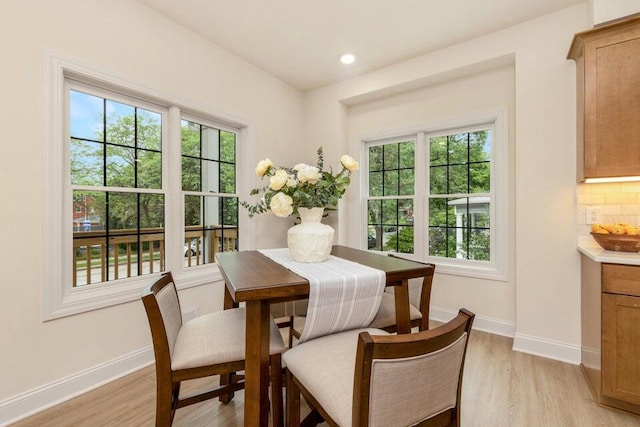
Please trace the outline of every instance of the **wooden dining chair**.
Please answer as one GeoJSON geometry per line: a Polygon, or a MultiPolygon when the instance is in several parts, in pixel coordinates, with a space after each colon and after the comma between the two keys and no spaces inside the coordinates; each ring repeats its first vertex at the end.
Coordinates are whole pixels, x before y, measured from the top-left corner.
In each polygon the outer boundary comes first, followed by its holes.
{"type": "MultiPolygon", "coordinates": [[[[429,329],[429,311],[432,285],[435,269],[435,265],[430,263],[425,263],[428,269],[427,274],[421,278],[410,279],[408,285],[409,287],[410,313],[411,328],[417,327],[421,331],[429,329]]],[[[394,287],[390,286],[383,293],[380,307],[369,327],[374,328],[382,329],[388,332],[397,332],[396,315],[394,291],[394,287]]],[[[403,259],[392,252],[389,256],[403,259]]]]}
{"type": "Polygon", "coordinates": [[[293,338],[300,338],[300,332],[294,328],[294,321],[296,317],[306,317],[307,311],[308,299],[277,303],[270,304],[270,312],[272,316],[276,321],[278,328],[287,330],[288,343],[288,347],[292,349],[293,343],[293,338]]]}
{"type": "Polygon", "coordinates": [[[305,425],[312,425],[324,419],[330,426],[459,426],[463,370],[467,346],[474,314],[462,308],[452,321],[433,329],[412,334],[392,335],[379,329],[354,330],[317,338],[298,345],[284,354],[283,361],[286,366],[287,390],[286,400],[287,426],[295,427],[300,425],[300,393],[312,408],[312,412],[305,420],[305,425]]]}
{"type": "MultiPolygon", "coordinates": [[[[156,426],[171,426],[176,409],[217,397],[230,399],[234,392],[244,388],[244,380],[234,373],[245,369],[245,308],[237,308],[225,310],[204,315],[183,324],[178,294],[172,274],[167,272],[143,291],[142,299],[147,315],[151,331],[155,358],[156,376],[156,426]],[[231,380],[227,385],[222,380],[220,386],[204,392],[186,397],[179,397],[181,382],[197,378],[208,377],[214,375],[231,375],[231,380]]],[[[282,426],[282,388],[281,353],[285,350],[284,343],[273,319],[271,325],[271,340],[270,344],[272,421],[274,426],[282,426]]]]}

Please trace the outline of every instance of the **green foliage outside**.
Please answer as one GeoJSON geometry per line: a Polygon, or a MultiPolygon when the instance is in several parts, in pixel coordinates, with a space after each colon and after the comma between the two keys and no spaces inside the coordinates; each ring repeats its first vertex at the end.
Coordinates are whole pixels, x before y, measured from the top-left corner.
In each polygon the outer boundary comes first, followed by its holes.
{"type": "MultiPolygon", "coordinates": [[[[488,205],[478,198],[467,199],[465,195],[487,195],[490,191],[490,151],[491,137],[488,130],[468,133],[453,134],[430,138],[429,143],[430,162],[429,167],[430,188],[429,209],[429,255],[455,258],[459,253],[465,258],[477,260],[489,260],[490,224],[488,205]],[[456,206],[458,213],[462,212],[462,244],[457,244],[456,206]]],[[[369,249],[407,253],[414,253],[413,200],[401,198],[414,194],[415,174],[415,142],[407,141],[369,148],[369,197],[398,196],[392,199],[370,199],[368,208],[369,226],[369,249]]]]}

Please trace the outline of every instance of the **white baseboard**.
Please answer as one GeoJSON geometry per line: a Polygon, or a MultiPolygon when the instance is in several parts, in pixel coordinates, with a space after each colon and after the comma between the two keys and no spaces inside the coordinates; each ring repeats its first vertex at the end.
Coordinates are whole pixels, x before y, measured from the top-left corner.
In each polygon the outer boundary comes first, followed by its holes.
{"type": "Polygon", "coordinates": [[[28,391],[4,400],[0,401],[0,427],[3,427],[96,388],[149,365],[154,361],[153,348],[149,346],[112,360],[45,385],[28,391]]]}
{"type": "Polygon", "coordinates": [[[581,364],[581,349],[580,345],[569,344],[565,343],[527,335],[523,334],[516,334],[514,339],[513,350],[564,362],[576,365],[581,364]]]}
{"type": "MultiPolygon", "coordinates": [[[[513,350],[564,362],[576,365],[581,364],[581,348],[580,346],[517,333],[515,324],[492,318],[484,317],[476,315],[474,320],[473,329],[479,330],[498,335],[514,338],[513,350]]],[[[458,312],[449,309],[437,307],[432,307],[430,311],[430,318],[440,322],[447,322],[454,318],[458,312]]]]}
{"type": "MultiPolygon", "coordinates": [[[[493,334],[513,338],[515,334],[515,324],[498,319],[476,315],[473,325],[473,329],[474,329],[493,334]]],[[[458,313],[457,309],[456,311],[444,308],[431,306],[429,319],[444,323],[449,321],[456,317],[458,313]]]]}

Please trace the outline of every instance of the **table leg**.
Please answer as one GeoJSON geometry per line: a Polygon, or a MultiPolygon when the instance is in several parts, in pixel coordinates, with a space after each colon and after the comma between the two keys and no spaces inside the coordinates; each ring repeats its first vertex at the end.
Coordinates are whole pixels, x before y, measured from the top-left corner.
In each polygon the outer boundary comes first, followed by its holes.
{"type": "Polygon", "coordinates": [[[411,331],[409,304],[408,280],[403,280],[402,283],[394,288],[396,315],[397,330],[398,334],[403,334],[410,333],[411,331]]]}
{"type": "Polygon", "coordinates": [[[268,426],[268,403],[269,369],[270,315],[268,302],[261,300],[257,301],[247,301],[246,306],[247,313],[246,322],[246,348],[245,371],[245,395],[244,426],[268,426]]]}

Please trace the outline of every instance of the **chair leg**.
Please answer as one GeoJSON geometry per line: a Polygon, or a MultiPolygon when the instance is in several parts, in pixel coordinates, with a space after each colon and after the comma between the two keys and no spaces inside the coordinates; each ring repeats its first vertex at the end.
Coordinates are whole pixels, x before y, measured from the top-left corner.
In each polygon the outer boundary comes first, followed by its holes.
{"type": "Polygon", "coordinates": [[[283,407],[282,386],[283,388],[282,379],[282,371],[281,354],[275,354],[270,357],[271,363],[270,371],[271,377],[271,390],[272,427],[283,427],[283,407]]]}
{"type": "Polygon", "coordinates": [[[291,349],[293,344],[293,333],[294,327],[293,329],[294,323],[294,316],[290,316],[289,319],[289,332],[288,343],[289,349],[291,349]]]}
{"type": "Polygon", "coordinates": [[[170,427],[172,423],[173,415],[175,409],[174,404],[174,390],[175,385],[165,383],[159,378],[157,378],[156,401],[156,427],[170,427]]]}
{"type": "Polygon", "coordinates": [[[300,427],[300,391],[293,380],[293,376],[288,369],[286,372],[286,417],[287,427],[300,427]]]}
{"type": "MultiPolygon", "coordinates": [[[[234,373],[227,373],[225,374],[221,374],[220,377],[219,382],[221,386],[230,384],[232,380],[233,376],[234,373]]],[[[225,404],[228,404],[233,398],[235,393],[233,392],[228,393],[230,394],[226,394],[219,397],[219,401],[225,404]]]]}

